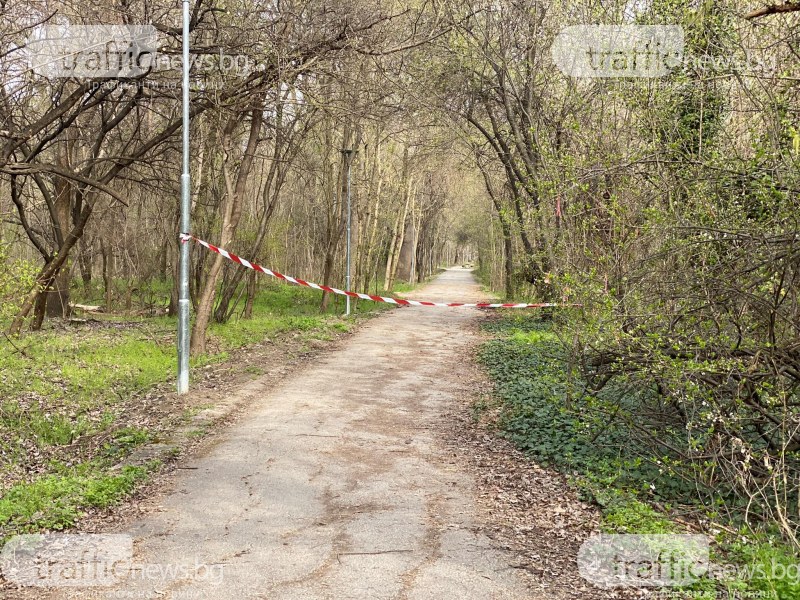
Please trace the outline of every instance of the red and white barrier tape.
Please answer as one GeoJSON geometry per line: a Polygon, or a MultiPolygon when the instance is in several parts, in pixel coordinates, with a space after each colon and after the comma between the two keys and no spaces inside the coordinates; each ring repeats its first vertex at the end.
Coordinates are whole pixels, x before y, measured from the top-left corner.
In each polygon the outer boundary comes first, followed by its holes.
{"type": "Polygon", "coordinates": [[[505,308],[538,308],[576,306],[581,306],[574,304],[540,303],[461,303],[453,302],[447,303],[410,300],[359,293],[335,288],[306,281],[279,273],[253,263],[221,248],[215,246],[194,236],[181,233],[180,238],[182,244],[192,240],[211,251],[219,254],[228,259],[245,267],[291,283],[335,294],[368,300],[406,306],[449,307],[505,308]]]}

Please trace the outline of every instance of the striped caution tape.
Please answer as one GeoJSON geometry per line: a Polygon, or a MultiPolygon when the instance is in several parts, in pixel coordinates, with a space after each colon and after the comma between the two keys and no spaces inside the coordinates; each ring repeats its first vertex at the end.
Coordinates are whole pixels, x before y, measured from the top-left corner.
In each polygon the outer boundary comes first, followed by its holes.
{"type": "Polygon", "coordinates": [[[290,283],[339,295],[349,296],[355,298],[404,306],[449,307],[505,308],[529,308],[568,307],[581,306],[576,304],[542,303],[481,303],[437,302],[421,301],[379,296],[338,289],[333,287],[305,281],[301,279],[285,275],[258,265],[194,236],[182,233],[179,238],[183,244],[192,240],[211,251],[217,253],[230,260],[245,267],[290,283]]]}

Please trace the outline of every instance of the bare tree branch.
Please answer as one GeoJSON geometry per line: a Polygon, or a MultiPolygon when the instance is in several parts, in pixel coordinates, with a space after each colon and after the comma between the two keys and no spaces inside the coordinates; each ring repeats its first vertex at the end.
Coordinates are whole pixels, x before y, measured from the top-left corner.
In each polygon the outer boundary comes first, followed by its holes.
{"type": "Polygon", "coordinates": [[[800,2],[786,2],[788,3],[781,4],[769,5],[751,12],[745,15],[745,19],[751,20],[775,14],[787,13],[800,11],[800,2]]]}

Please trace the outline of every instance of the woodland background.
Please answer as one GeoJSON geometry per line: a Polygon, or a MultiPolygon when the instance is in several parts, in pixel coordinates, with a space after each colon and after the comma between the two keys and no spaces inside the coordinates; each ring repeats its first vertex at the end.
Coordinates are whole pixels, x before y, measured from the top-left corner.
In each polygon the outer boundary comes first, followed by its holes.
{"type": "MultiPolygon", "coordinates": [[[[283,0],[271,2],[196,0],[192,5],[192,52],[209,60],[192,74],[192,233],[263,265],[310,281],[343,285],[345,172],[353,166],[354,290],[374,292],[425,279],[440,266],[474,261],[483,283],[509,299],[580,302],[582,309],[553,313],[537,326],[518,324],[524,340],[487,350],[507,365],[508,352],[520,357],[519,370],[506,376],[506,428],[539,459],[565,452],[657,505],[701,506],[704,517],[759,528],[798,548],[800,425],[800,187],[799,6],[726,0],[570,1],[376,0],[283,0]],[[568,24],[681,24],[686,35],[685,64],[661,79],[572,79],[557,70],[549,53],[555,35],[568,24]],[[220,55],[245,56],[252,69],[234,73],[217,67],[220,55]],[[550,431],[560,418],[568,437],[537,447],[542,422],[550,431]],[[574,440],[588,440],[602,451],[581,459],[574,440]],[[530,375],[557,360],[552,380],[530,375]],[[348,166],[340,149],[357,149],[348,166]]],[[[156,70],[130,80],[45,79],[26,69],[25,39],[40,24],[153,23],[161,33],[159,53],[180,55],[180,3],[160,0],[131,0],[100,7],[77,1],[0,2],[0,257],[0,320],[19,345],[82,299],[117,314],[172,315],[175,311],[180,163],[180,73],[156,70]]],[[[203,356],[210,324],[249,317],[266,282],[212,254],[192,248],[193,353],[203,356]]]]}

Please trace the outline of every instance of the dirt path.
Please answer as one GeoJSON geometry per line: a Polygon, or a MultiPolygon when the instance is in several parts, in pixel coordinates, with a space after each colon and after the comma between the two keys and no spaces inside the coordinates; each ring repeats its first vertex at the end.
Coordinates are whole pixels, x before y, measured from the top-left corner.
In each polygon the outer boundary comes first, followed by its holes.
{"type": "MultiPolygon", "coordinates": [[[[402,308],[371,321],[341,347],[283,382],[249,409],[248,413],[204,452],[189,459],[175,477],[173,489],[158,502],[158,510],[134,522],[128,530],[135,538],[135,564],[152,566],[132,576],[118,590],[98,590],[94,597],[329,599],[536,599],[513,565],[514,557],[497,549],[480,531],[475,508],[474,481],[452,461],[437,437],[438,425],[457,394],[464,393],[470,381],[459,370],[474,336],[468,324],[479,315],[475,309],[402,308]],[[171,566],[177,577],[155,575],[171,566]]],[[[425,299],[479,300],[480,292],[470,272],[451,268],[414,296],[425,299]]]]}

